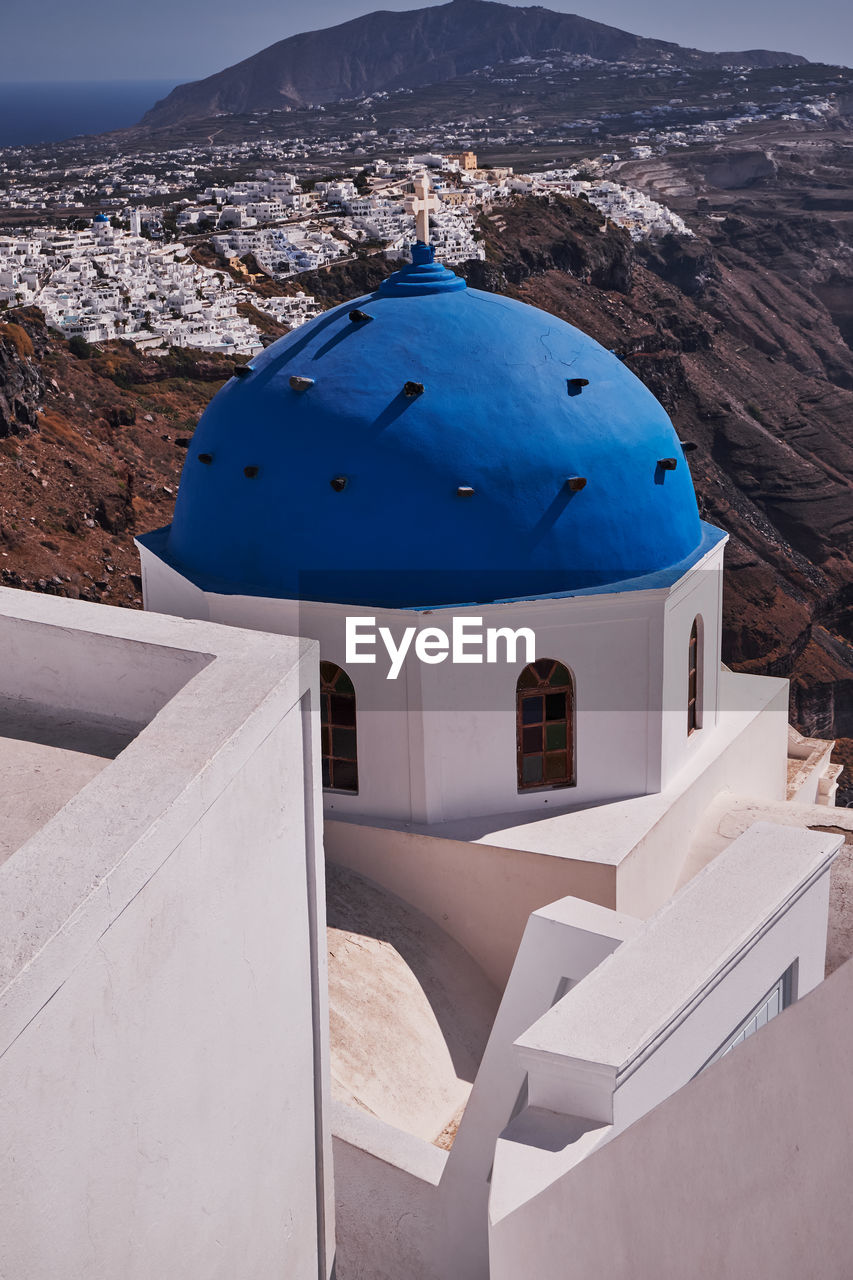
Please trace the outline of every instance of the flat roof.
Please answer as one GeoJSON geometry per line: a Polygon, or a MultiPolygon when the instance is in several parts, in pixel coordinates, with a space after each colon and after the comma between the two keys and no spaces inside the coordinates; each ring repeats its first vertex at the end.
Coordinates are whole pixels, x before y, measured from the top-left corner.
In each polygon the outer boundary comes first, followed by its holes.
{"type": "Polygon", "coordinates": [[[8,1044],[57,989],[79,956],[85,953],[163,863],[163,848],[175,848],[200,819],[209,796],[236,774],[308,691],[318,686],[318,650],[315,642],[0,587],[0,687],[7,700],[5,723],[0,728],[0,764],[7,768],[5,798],[0,797],[0,825],[11,812],[20,827],[7,841],[15,850],[0,860],[0,1038],[8,1044]],[[35,781],[43,795],[28,798],[26,811],[19,793],[35,781]],[[50,786],[34,771],[48,767],[50,786]]]}
{"type": "Polygon", "coordinates": [[[136,731],[100,718],[71,713],[0,695],[0,864],[35,833],[132,741],[136,731]]]}

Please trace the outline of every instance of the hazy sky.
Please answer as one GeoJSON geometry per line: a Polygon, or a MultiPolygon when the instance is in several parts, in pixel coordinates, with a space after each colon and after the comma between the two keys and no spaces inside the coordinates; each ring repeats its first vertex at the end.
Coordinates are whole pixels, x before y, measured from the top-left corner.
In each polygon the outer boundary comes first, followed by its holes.
{"type": "MultiPolygon", "coordinates": [[[[197,79],[230,65],[285,36],[305,30],[327,27],[378,8],[406,9],[422,7],[425,0],[316,0],[310,5],[260,0],[112,0],[103,3],[72,4],[67,0],[0,0],[0,81],[40,80],[197,79]]],[[[709,50],[734,50],[759,47],[796,52],[818,61],[853,63],[853,6],[832,0],[716,0],[700,4],[692,0],[649,0],[642,6],[623,0],[545,0],[546,7],[579,14],[626,30],[709,50]]]]}

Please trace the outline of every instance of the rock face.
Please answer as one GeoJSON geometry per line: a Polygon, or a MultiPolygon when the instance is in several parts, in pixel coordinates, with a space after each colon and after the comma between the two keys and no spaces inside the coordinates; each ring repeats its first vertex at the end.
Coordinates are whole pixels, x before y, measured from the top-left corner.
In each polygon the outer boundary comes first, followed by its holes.
{"type": "Polygon", "coordinates": [[[141,355],[127,343],[112,343],[76,356],[67,343],[47,330],[40,311],[19,309],[0,316],[0,584],[136,607],[142,606],[138,556],[132,540],[135,527],[152,528],[168,521],[191,433],[208,399],[231,372],[234,364],[218,356],[194,356],[186,350],[157,358],[141,355]]]}
{"type": "Polygon", "coordinates": [[[398,88],[440,83],[507,59],[554,50],[589,55],[605,61],[668,62],[683,66],[714,67],[733,65],[768,66],[807,62],[795,55],[764,50],[711,54],[637,36],[572,14],[557,13],[538,6],[521,8],[484,0],[454,0],[449,4],[405,12],[375,12],[326,30],[305,33],[282,40],[255,55],[204,80],[179,86],[147,113],[141,124],[157,127],[212,115],[321,104],[398,88]]]}
{"type": "Polygon", "coordinates": [[[44,395],[44,383],[38,363],[47,345],[47,334],[41,313],[30,309],[19,314],[18,320],[0,325],[0,438],[27,434],[35,428],[37,408],[44,395]]]}

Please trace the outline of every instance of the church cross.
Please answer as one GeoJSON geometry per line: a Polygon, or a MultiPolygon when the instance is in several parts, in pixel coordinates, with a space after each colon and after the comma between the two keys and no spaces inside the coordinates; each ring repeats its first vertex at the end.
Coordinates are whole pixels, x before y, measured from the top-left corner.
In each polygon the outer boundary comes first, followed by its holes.
{"type": "Polygon", "coordinates": [[[437,212],[440,207],[440,201],[437,195],[431,190],[428,175],[424,171],[414,182],[414,194],[407,197],[406,204],[407,212],[415,215],[416,221],[416,237],[418,241],[425,244],[429,244],[429,215],[433,212],[437,212]]]}

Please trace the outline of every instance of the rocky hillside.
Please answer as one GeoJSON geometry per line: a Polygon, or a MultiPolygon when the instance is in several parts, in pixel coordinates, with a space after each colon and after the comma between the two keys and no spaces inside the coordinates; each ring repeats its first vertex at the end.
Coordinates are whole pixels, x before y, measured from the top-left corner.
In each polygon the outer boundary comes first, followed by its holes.
{"type": "Polygon", "coordinates": [[[247,59],[201,81],[179,86],[143,117],[142,125],[158,128],[209,116],[322,104],[391,90],[447,82],[472,71],[526,55],[541,55],[550,50],[589,55],[604,61],[652,62],[692,67],[768,66],[806,62],[793,54],[757,50],[711,54],[637,36],[575,15],[555,12],[538,6],[520,7],[483,0],[455,0],[448,4],[402,12],[375,12],[329,29],[304,33],[282,40],[247,59]]]}
{"type": "Polygon", "coordinates": [[[38,407],[45,391],[39,365],[47,350],[47,334],[37,315],[20,316],[21,323],[10,319],[0,330],[0,440],[9,436],[29,434],[36,426],[38,407]]]}
{"type": "MultiPolygon", "coordinates": [[[[851,272],[845,240],[831,225],[800,217],[730,215],[708,235],[639,248],[582,202],[524,200],[494,210],[482,223],[489,253],[486,263],[469,265],[470,282],[521,298],[578,325],[621,356],[667,407],[683,440],[696,444],[690,462],[703,517],[729,531],[724,621],[724,660],[741,670],[779,674],[792,678],[792,716],[804,731],[853,740],[853,353],[818,295],[826,272],[851,272]]],[[[853,768],[853,743],[840,745],[853,768]]]]}
{"type": "Polygon", "coordinates": [[[164,360],[140,355],[130,344],[110,343],[102,351],[81,346],[76,355],[66,342],[48,332],[39,311],[24,310],[0,317],[0,584],[141,608],[141,583],[133,533],[169,522],[186,449],[197,419],[211,395],[231,372],[233,365],[222,358],[176,353],[164,360]]]}

